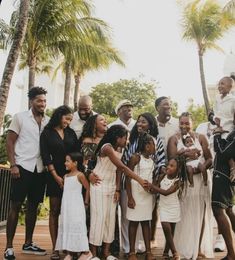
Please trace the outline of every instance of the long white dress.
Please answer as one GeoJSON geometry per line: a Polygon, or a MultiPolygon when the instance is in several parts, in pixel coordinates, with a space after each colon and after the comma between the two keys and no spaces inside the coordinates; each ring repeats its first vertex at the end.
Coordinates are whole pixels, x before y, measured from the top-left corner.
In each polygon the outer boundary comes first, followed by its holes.
{"type": "MultiPolygon", "coordinates": [[[[183,258],[196,260],[198,254],[199,248],[199,244],[201,229],[203,220],[204,210],[206,207],[205,216],[205,227],[202,240],[201,247],[201,252],[209,258],[213,258],[213,222],[211,206],[211,181],[210,174],[208,174],[208,186],[204,186],[202,176],[202,174],[196,174],[193,176],[194,180],[194,187],[187,187],[185,196],[183,195],[181,202],[181,221],[176,224],[175,236],[174,237],[175,245],[177,250],[183,258]]],[[[202,148],[199,141],[197,135],[195,139],[195,144],[198,149],[202,152],[202,148]]],[[[180,150],[183,146],[182,140],[178,139],[177,149],[180,150]]]]}
{"type": "MultiPolygon", "coordinates": [[[[166,196],[162,195],[160,195],[159,207],[160,219],[161,223],[162,222],[176,223],[180,221],[180,204],[178,196],[178,190],[166,196]]],[[[167,174],[162,180],[160,184],[160,188],[164,189],[162,190],[167,190],[172,186],[175,181],[176,178],[172,179],[168,179],[167,174]]]]}
{"type": "MultiPolygon", "coordinates": [[[[142,186],[139,183],[132,179],[131,182],[132,195],[134,199],[136,204],[134,209],[127,207],[127,211],[126,216],[128,220],[135,221],[145,221],[150,220],[152,219],[153,203],[153,195],[144,190],[142,186]]],[[[140,155],[140,161],[135,167],[134,172],[138,174],[141,178],[147,180],[152,183],[154,164],[153,160],[150,158],[146,158],[142,155],[140,155]]]]}
{"type": "Polygon", "coordinates": [[[75,176],[66,176],[64,182],[64,188],[62,200],[61,211],[59,222],[58,234],[55,249],[58,250],[66,250],[74,252],[78,252],[89,251],[89,247],[87,234],[86,221],[86,216],[84,204],[82,194],[82,184],[78,180],[77,175],[75,176]]]}

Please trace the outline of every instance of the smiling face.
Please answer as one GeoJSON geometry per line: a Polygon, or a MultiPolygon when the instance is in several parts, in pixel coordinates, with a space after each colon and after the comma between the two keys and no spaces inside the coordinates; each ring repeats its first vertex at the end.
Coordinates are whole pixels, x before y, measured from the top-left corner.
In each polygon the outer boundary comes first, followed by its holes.
{"type": "Polygon", "coordinates": [[[180,130],[182,135],[183,133],[183,135],[189,133],[192,129],[192,121],[190,117],[191,116],[181,116],[179,120],[179,126],[180,130]]]}
{"type": "Polygon", "coordinates": [[[96,119],[96,125],[95,127],[97,132],[101,133],[105,133],[107,130],[107,122],[105,117],[101,115],[98,115],[96,119]]]}
{"type": "Polygon", "coordinates": [[[118,111],[118,115],[121,120],[123,120],[121,119],[127,120],[133,117],[133,106],[131,105],[124,105],[126,106],[122,106],[118,111]]]}
{"type": "Polygon", "coordinates": [[[178,167],[177,162],[175,159],[170,159],[168,163],[166,168],[166,172],[167,176],[172,177],[176,177],[177,175],[178,168],[176,167],[178,167]]]}
{"type": "Polygon", "coordinates": [[[45,110],[46,106],[46,96],[43,94],[39,95],[36,96],[36,97],[31,100],[30,99],[30,104],[32,108],[32,110],[38,113],[39,113],[43,114],[45,110]]]}
{"type": "Polygon", "coordinates": [[[223,78],[219,81],[218,88],[219,93],[223,96],[225,96],[231,91],[232,85],[232,79],[228,78],[229,77],[225,77],[223,78]]]}
{"type": "Polygon", "coordinates": [[[172,109],[170,100],[167,98],[165,98],[165,100],[164,98],[156,108],[157,112],[158,110],[159,115],[165,117],[169,117],[169,119],[171,115],[171,111],[172,109]]]}
{"type": "Polygon", "coordinates": [[[69,113],[70,114],[63,115],[61,119],[61,124],[60,122],[61,127],[65,129],[65,128],[69,126],[73,118],[73,115],[69,113]]]}
{"type": "Polygon", "coordinates": [[[148,131],[150,126],[149,127],[149,123],[145,117],[141,116],[138,118],[136,125],[137,123],[137,129],[138,133],[146,132],[148,131]]]}
{"type": "Polygon", "coordinates": [[[72,160],[70,156],[67,155],[66,157],[65,164],[66,170],[70,171],[77,168],[77,162],[72,160]]]}

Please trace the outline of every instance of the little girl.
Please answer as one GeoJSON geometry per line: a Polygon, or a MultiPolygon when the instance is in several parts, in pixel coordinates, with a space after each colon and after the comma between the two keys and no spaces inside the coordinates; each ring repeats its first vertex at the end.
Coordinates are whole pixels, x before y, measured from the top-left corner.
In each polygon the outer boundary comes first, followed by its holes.
{"type": "Polygon", "coordinates": [[[149,184],[149,190],[154,193],[160,193],[160,197],[159,208],[161,224],[162,226],[166,241],[166,243],[163,254],[163,259],[170,259],[168,254],[170,249],[173,255],[173,260],[179,260],[180,257],[175,247],[173,239],[175,227],[176,223],[180,221],[180,203],[179,198],[181,197],[183,188],[187,178],[186,168],[184,159],[178,158],[174,158],[169,160],[166,170],[166,175],[161,177],[159,180],[160,185],[156,186],[152,184],[149,184]],[[176,191],[180,188],[179,192],[176,191]]]}
{"type": "MultiPolygon", "coordinates": [[[[135,246],[136,234],[139,223],[140,223],[142,227],[142,231],[145,243],[146,251],[146,260],[152,260],[153,258],[151,251],[150,244],[150,221],[152,220],[153,202],[153,195],[144,190],[136,181],[127,178],[126,182],[126,186],[128,201],[128,206],[127,210],[126,217],[129,221],[129,236],[130,250],[128,259],[133,260],[137,259],[135,252],[135,246]]],[[[128,167],[134,171],[137,175],[146,180],[152,183],[154,166],[154,162],[152,158],[155,153],[155,144],[152,136],[146,133],[139,138],[138,148],[138,152],[132,155],[128,164],[128,167]]]]}
{"type": "Polygon", "coordinates": [[[120,188],[120,183],[116,183],[116,173],[117,169],[126,174],[131,178],[133,178],[143,186],[144,181],[120,161],[121,154],[117,150],[126,146],[128,132],[125,127],[118,125],[114,125],[109,128],[97,147],[96,153],[98,156],[96,165],[93,172],[98,176],[101,181],[95,185],[91,185],[90,194],[91,202],[90,200],[91,220],[89,238],[90,246],[93,256],[97,258],[97,247],[102,245],[104,241],[104,248],[103,252],[104,256],[107,260],[117,259],[110,254],[110,243],[114,240],[115,218],[116,205],[119,198],[120,188]]]}
{"type": "Polygon", "coordinates": [[[80,153],[71,153],[66,156],[65,166],[69,173],[64,176],[64,187],[62,200],[60,220],[57,239],[56,244],[56,250],[67,250],[68,253],[64,259],[68,260],[73,259],[73,255],[78,252],[83,252],[79,259],[86,260],[91,259],[92,255],[89,249],[88,239],[87,236],[86,220],[85,205],[87,208],[89,201],[89,184],[85,176],[81,171],[83,170],[83,159],[80,153]],[[86,190],[85,198],[85,202],[84,204],[82,193],[82,186],[84,186],[86,190]]]}

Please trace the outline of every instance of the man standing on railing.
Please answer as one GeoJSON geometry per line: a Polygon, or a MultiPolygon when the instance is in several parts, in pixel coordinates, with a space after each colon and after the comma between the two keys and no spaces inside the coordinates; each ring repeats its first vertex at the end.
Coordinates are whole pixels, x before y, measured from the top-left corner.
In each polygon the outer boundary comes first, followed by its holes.
{"type": "Polygon", "coordinates": [[[45,186],[45,174],[43,173],[43,167],[40,155],[39,144],[40,134],[47,123],[48,119],[44,114],[46,106],[46,90],[40,87],[34,87],[29,90],[28,95],[31,107],[30,110],[16,114],[13,118],[7,136],[7,150],[8,156],[11,166],[10,168],[12,177],[11,205],[7,221],[7,229],[6,227],[7,240],[6,249],[4,253],[4,259],[12,260],[15,259],[13,248],[13,240],[16,230],[20,208],[26,197],[27,197],[27,207],[25,220],[26,226],[25,244],[22,246],[23,253],[39,255],[45,255],[46,251],[40,248],[33,243],[32,238],[37,216],[37,211],[39,203],[43,201],[45,186]]]}

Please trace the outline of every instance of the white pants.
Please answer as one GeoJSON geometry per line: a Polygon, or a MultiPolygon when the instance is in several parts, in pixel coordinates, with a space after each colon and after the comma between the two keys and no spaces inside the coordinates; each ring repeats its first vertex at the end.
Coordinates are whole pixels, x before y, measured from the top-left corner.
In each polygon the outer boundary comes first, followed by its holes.
{"type": "Polygon", "coordinates": [[[96,192],[91,191],[90,194],[90,205],[91,217],[90,224],[89,243],[96,246],[101,246],[103,241],[105,243],[110,243],[114,240],[115,222],[115,217],[116,207],[117,203],[114,202],[114,195],[105,195],[101,192],[95,191],[96,192]]]}

